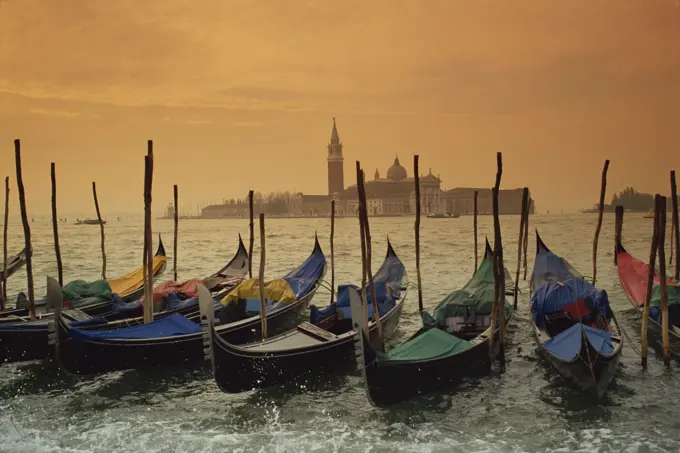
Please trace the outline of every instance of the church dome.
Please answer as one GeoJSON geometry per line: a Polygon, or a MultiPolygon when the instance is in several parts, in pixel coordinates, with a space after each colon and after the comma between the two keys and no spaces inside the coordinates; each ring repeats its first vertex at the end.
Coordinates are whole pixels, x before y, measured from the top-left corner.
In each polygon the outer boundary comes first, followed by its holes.
{"type": "Polygon", "coordinates": [[[392,166],[388,169],[387,174],[387,179],[395,181],[399,181],[407,178],[407,172],[405,168],[400,165],[398,157],[396,157],[392,166]]]}

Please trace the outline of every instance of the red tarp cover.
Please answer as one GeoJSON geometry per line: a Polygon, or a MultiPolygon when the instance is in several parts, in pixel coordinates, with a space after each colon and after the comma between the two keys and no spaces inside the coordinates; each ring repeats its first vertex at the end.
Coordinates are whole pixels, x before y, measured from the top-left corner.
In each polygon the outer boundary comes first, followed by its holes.
{"type": "MultiPolygon", "coordinates": [[[[647,263],[635,258],[626,252],[619,252],[617,258],[619,279],[622,286],[633,304],[640,307],[644,306],[647,290],[648,277],[649,267],[647,263]]],[[[659,276],[655,273],[654,282],[656,286],[659,282],[659,276]]],[[[670,280],[666,280],[669,286],[679,286],[670,280]]]]}

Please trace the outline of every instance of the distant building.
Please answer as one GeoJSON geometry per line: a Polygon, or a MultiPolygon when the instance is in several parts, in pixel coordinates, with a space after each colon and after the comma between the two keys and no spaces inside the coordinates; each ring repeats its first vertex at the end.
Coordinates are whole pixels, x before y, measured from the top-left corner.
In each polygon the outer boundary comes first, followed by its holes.
{"type": "Polygon", "coordinates": [[[331,196],[336,193],[341,193],[344,189],[344,159],[342,155],[342,150],[343,146],[340,140],[336,125],[335,118],[333,118],[333,126],[330,141],[328,145],[328,155],[327,159],[328,163],[328,195],[331,196]]]}
{"type": "MultiPolygon", "coordinates": [[[[443,192],[442,197],[445,208],[445,212],[460,215],[473,214],[474,208],[474,192],[478,191],[478,213],[481,215],[490,215],[493,213],[492,198],[492,191],[488,188],[455,188],[447,191],[443,192]]],[[[523,189],[501,189],[499,192],[499,214],[521,214],[523,189]]],[[[530,214],[534,214],[534,203],[530,197],[530,214]]]]}
{"type": "MultiPolygon", "coordinates": [[[[365,182],[368,215],[401,215],[415,213],[415,182],[413,177],[408,177],[408,171],[401,165],[397,155],[392,166],[388,169],[386,178],[381,178],[377,168],[374,176],[374,180],[365,182]]],[[[421,213],[426,214],[440,211],[441,198],[440,179],[432,174],[431,169],[429,174],[420,177],[421,213]]],[[[347,213],[357,212],[358,206],[358,196],[356,184],[347,188],[339,197],[345,201],[347,213]]]]}
{"type": "MultiPolygon", "coordinates": [[[[358,211],[358,197],[356,184],[344,188],[344,167],[343,144],[340,139],[335,118],[327,147],[328,183],[328,195],[312,195],[297,193],[283,201],[275,208],[271,208],[272,215],[291,216],[330,216],[331,200],[336,200],[335,212],[337,216],[355,215],[358,211]]],[[[414,178],[409,176],[407,171],[396,156],[392,165],[387,169],[386,177],[381,179],[379,169],[375,171],[373,180],[365,181],[368,214],[372,216],[394,216],[415,214],[416,203],[414,178]]],[[[420,201],[422,214],[441,213],[464,215],[473,213],[474,192],[478,190],[478,212],[483,215],[492,213],[491,189],[457,188],[445,191],[441,190],[441,179],[430,170],[427,175],[420,175],[420,201]]],[[[248,217],[248,203],[237,202],[208,206],[203,209],[202,216],[210,218],[233,217],[248,217]]],[[[500,214],[521,214],[522,189],[500,190],[499,197],[499,206],[500,214]]],[[[255,211],[266,213],[271,205],[255,206],[255,211]]],[[[530,206],[533,215],[533,201],[530,206]]]]}

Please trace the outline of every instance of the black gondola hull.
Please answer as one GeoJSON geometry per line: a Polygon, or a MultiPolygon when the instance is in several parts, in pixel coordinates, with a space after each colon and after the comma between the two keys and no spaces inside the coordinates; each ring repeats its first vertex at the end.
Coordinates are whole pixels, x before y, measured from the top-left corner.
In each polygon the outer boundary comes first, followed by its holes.
{"type": "MultiPolygon", "coordinates": [[[[127,369],[136,369],[165,366],[176,366],[195,367],[204,362],[202,333],[172,337],[142,340],[73,340],[70,336],[70,330],[67,323],[62,318],[58,324],[58,359],[61,367],[69,373],[80,375],[127,369]]],[[[315,288],[309,295],[285,308],[267,316],[267,332],[272,336],[283,332],[295,327],[317,288],[315,288]]],[[[261,337],[261,322],[259,317],[252,317],[240,322],[231,324],[215,332],[236,345],[256,341],[261,337]]]]}
{"type": "Polygon", "coordinates": [[[42,359],[50,357],[52,349],[48,344],[48,331],[46,325],[30,328],[26,328],[11,330],[0,330],[0,362],[5,363],[17,362],[42,359]]]}
{"type": "MultiPolygon", "coordinates": [[[[482,341],[466,351],[444,358],[419,361],[395,362],[381,363],[376,360],[375,350],[364,342],[365,382],[367,395],[373,406],[382,407],[394,405],[416,397],[440,390],[454,387],[467,377],[474,377],[487,375],[491,368],[491,359],[488,341],[482,341]]],[[[497,341],[494,345],[494,352],[498,352],[497,341]]]]}
{"type": "MultiPolygon", "coordinates": [[[[356,369],[354,335],[342,335],[340,339],[303,348],[265,353],[233,347],[229,344],[216,338],[213,340],[215,379],[221,390],[228,393],[237,393],[259,388],[264,388],[287,382],[295,382],[303,385],[311,376],[314,382],[318,382],[316,376],[324,374],[350,372],[356,369]]],[[[403,307],[404,299],[382,319],[383,336],[392,335],[398,324],[403,307]]],[[[378,340],[377,329],[373,323],[370,333],[373,344],[378,340]]]]}
{"type": "Polygon", "coordinates": [[[621,348],[617,348],[613,353],[605,355],[599,354],[594,350],[590,344],[584,341],[578,356],[573,361],[566,361],[545,350],[537,334],[538,330],[532,322],[539,352],[551,365],[565,381],[582,392],[598,398],[602,398],[616,375],[621,355],[621,348]],[[588,362],[587,357],[591,357],[592,367],[588,362]]]}

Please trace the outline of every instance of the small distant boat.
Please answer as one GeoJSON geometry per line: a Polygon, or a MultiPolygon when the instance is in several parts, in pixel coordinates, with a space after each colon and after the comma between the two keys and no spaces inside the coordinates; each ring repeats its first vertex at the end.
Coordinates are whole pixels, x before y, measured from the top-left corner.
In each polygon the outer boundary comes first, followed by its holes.
{"type": "MultiPolygon", "coordinates": [[[[97,225],[101,224],[98,219],[89,219],[81,220],[77,219],[77,221],[74,225],[97,225]]],[[[106,223],[105,219],[101,223],[106,225],[106,223]]]]}
{"type": "Polygon", "coordinates": [[[551,252],[536,232],[537,252],[531,279],[532,298],[531,303],[531,322],[534,334],[539,350],[562,377],[584,392],[593,395],[599,399],[603,397],[609,385],[614,378],[619,364],[623,344],[621,330],[609,305],[607,293],[599,290],[587,281],[563,258],[551,252]]]}
{"type": "Polygon", "coordinates": [[[653,219],[654,217],[654,212],[651,212],[642,217],[644,218],[647,219],[653,219]]]}
{"type": "Polygon", "coordinates": [[[428,218],[458,218],[460,214],[442,213],[432,213],[427,215],[428,218]]]}

